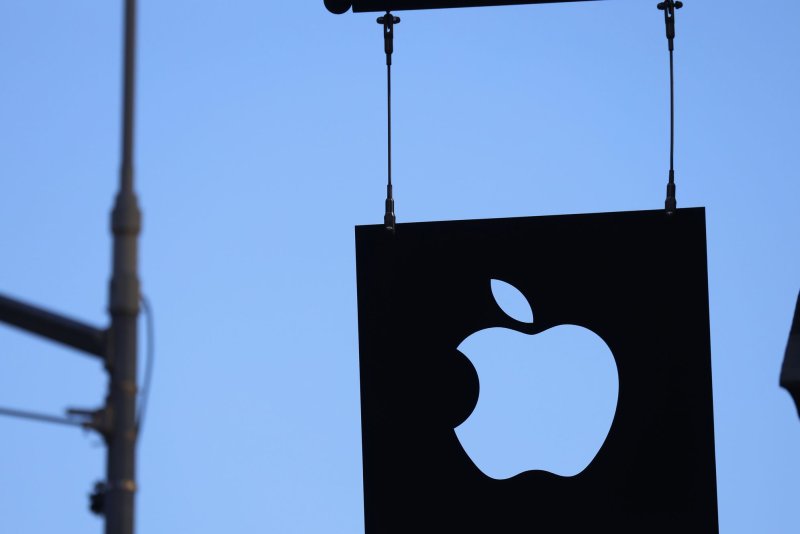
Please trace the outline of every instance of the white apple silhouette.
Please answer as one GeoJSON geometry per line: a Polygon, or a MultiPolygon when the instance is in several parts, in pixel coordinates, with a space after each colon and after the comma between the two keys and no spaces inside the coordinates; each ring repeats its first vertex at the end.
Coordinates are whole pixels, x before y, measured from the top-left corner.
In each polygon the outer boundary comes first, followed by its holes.
{"type": "MultiPolygon", "coordinates": [[[[458,346],[458,350],[471,361],[478,374],[480,386],[478,402],[471,415],[455,429],[459,441],[475,465],[486,475],[495,479],[506,479],[526,471],[542,470],[566,477],[578,475],[591,463],[606,439],[616,411],[619,387],[616,360],[604,340],[589,329],[574,325],[560,325],[531,336],[508,328],[490,328],[473,333],[458,346]]],[[[533,323],[532,309],[521,292],[506,282],[491,280],[492,292],[501,309],[519,322],[533,323]]]]}

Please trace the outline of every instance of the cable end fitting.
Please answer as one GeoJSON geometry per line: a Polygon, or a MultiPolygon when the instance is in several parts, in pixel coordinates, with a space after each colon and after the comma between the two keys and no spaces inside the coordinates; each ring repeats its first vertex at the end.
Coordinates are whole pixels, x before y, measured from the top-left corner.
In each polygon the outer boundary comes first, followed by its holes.
{"type": "Polygon", "coordinates": [[[668,47],[670,52],[674,51],[675,24],[675,10],[679,9],[683,7],[683,1],[666,0],[657,4],[657,9],[664,11],[666,30],[666,35],[668,42],[668,47]]]}
{"type": "Polygon", "coordinates": [[[677,9],[681,9],[683,6],[683,2],[679,0],[678,1],[670,0],[666,0],[659,3],[657,5],[658,10],[667,11],[677,9]]]}
{"type": "Polygon", "coordinates": [[[401,19],[387,11],[386,15],[377,18],[376,22],[384,27],[384,37],[386,60],[387,67],[392,64],[391,59],[393,52],[393,43],[394,25],[400,23],[401,19]]]}
{"type": "Polygon", "coordinates": [[[392,186],[387,184],[387,197],[385,202],[385,206],[384,225],[387,230],[394,233],[395,229],[396,219],[395,213],[394,200],[392,197],[392,186]]]}
{"type": "Polygon", "coordinates": [[[672,215],[676,212],[677,208],[676,193],[676,186],[674,180],[674,171],[670,169],[669,176],[669,181],[667,187],[667,196],[665,202],[665,210],[668,215],[672,215]]]}

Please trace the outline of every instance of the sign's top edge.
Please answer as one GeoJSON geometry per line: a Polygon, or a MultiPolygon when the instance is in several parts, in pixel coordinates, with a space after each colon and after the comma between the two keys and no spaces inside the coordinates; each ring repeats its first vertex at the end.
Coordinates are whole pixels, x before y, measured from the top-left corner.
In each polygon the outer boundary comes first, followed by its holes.
{"type": "MultiPolygon", "coordinates": [[[[555,219],[569,217],[597,217],[633,215],[654,215],[659,214],[665,217],[680,217],[680,213],[690,213],[696,215],[705,216],[706,207],[700,206],[698,207],[691,207],[679,208],[674,215],[668,215],[664,209],[624,211],[610,212],[600,212],[569,214],[559,214],[528,216],[502,217],[479,219],[460,219],[436,221],[417,221],[397,223],[397,227],[410,227],[420,225],[443,224],[456,224],[461,223],[494,221],[499,222],[512,223],[515,221],[519,221],[535,219],[539,220],[546,219],[555,219]]],[[[383,224],[366,224],[364,225],[356,225],[355,228],[367,230],[377,228],[385,228],[383,224]]]]}

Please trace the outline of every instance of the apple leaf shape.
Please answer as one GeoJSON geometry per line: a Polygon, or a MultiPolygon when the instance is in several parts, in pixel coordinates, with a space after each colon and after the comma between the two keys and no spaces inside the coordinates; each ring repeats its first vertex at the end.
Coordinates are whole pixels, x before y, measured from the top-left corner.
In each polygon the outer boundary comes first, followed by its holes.
{"type": "Polygon", "coordinates": [[[525,323],[533,323],[533,312],[530,304],[522,292],[512,285],[501,280],[495,279],[491,279],[491,290],[496,302],[499,306],[507,315],[516,320],[525,323]]]}

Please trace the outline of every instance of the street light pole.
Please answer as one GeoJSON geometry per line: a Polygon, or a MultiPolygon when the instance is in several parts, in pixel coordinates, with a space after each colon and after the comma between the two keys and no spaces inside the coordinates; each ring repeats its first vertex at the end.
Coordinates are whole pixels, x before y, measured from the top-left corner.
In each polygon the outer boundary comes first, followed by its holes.
{"type": "Polygon", "coordinates": [[[138,269],[138,238],[141,227],[141,214],[134,188],[134,172],[133,168],[136,30],[136,0],[124,0],[124,55],[123,78],[122,147],[120,186],[111,215],[111,227],[113,235],[113,255],[108,308],[111,318],[110,328],[102,329],[0,294],[0,321],[103,359],[109,375],[109,388],[105,406],[97,411],[69,410],[70,418],[62,418],[18,410],[0,408],[0,415],[47,422],[80,426],[95,430],[103,436],[107,446],[107,480],[98,484],[91,498],[91,511],[105,515],[105,534],[134,534],[135,458],[138,429],[137,402],[137,324],[140,300],[138,269]]]}
{"type": "Polygon", "coordinates": [[[106,518],[105,534],[134,534],[135,468],[135,451],[138,430],[136,416],[137,382],[137,320],[139,311],[140,293],[138,273],[138,238],[141,227],[141,214],[134,188],[134,170],[133,165],[136,38],[136,0],[125,0],[125,14],[122,138],[122,156],[120,186],[111,218],[111,225],[114,238],[113,253],[113,268],[109,293],[109,311],[111,315],[111,338],[109,404],[111,408],[110,427],[105,437],[108,451],[104,510],[106,518]]]}

